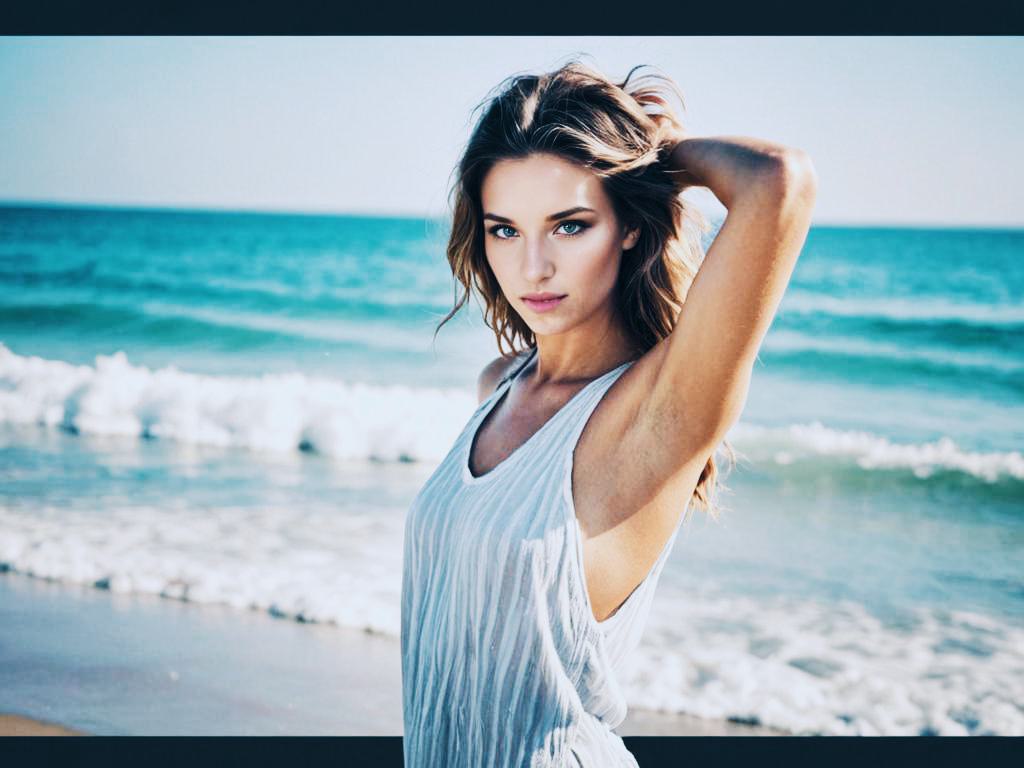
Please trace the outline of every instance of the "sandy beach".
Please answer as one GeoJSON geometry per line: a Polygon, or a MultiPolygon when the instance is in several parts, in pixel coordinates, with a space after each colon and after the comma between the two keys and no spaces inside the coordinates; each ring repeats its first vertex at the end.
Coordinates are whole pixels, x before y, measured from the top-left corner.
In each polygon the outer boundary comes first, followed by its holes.
{"type": "Polygon", "coordinates": [[[16,715],[0,714],[0,736],[71,736],[88,735],[62,726],[16,715]]]}
{"type": "MultiPolygon", "coordinates": [[[[402,734],[399,640],[326,624],[300,623],[259,612],[139,595],[118,595],[104,590],[49,582],[9,572],[0,574],[0,623],[6,630],[0,649],[0,720],[0,735],[347,735],[393,736],[402,734]]],[[[617,731],[622,735],[761,735],[782,733],[771,729],[634,709],[617,731]]]]}

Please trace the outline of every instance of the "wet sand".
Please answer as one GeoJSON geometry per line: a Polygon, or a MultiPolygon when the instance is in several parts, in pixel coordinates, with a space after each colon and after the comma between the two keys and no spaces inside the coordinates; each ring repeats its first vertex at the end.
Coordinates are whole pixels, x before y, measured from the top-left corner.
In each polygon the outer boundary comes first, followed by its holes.
{"type": "Polygon", "coordinates": [[[17,715],[0,714],[0,736],[66,736],[87,735],[59,725],[32,719],[17,715]]]}
{"type": "MultiPolygon", "coordinates": [[[[255,611],[191,603],[145,595],[120,595],[96,588],[59,584],[9,572],[0,574],[0,626],[6,627],[0,647],[0,714],[0,735],[345,735],[400,736],[402,732],[400,648],[398,639],[331,625],[305,624],[255,611]]],[[[782,733],[756,726],[633,709],[617,731],[622,736],[663,735],[757,735],[782,733]]]]}

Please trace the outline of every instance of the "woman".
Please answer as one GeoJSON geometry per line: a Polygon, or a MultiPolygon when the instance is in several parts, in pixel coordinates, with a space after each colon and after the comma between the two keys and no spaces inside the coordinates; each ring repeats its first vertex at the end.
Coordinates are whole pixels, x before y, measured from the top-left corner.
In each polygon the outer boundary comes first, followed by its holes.
{"type": "Polygon", "coordinates": [[[459,164],[448,259],[465,292],[443,324],[464,304],[473,285],[484,300],[487,325],[513,349],[488,365],[479,376],[480,404],[447,456],[414,500],[406,522],[402,602],[402,643],[406,766],[607,766],[637,764],[614,729],[627,714],[614,670],[638,644],[657,578],[692,500],[714,515],[715,451],[742,411],[754,360],[786,287],[809,227],[816,187],[815,173],[805,152],[758,140],[686,137],[666,97],[677,90],[670,79],[654,75],[615,83],[574,60],[549,75],[513,77],[486,106],[459,164]],[[695,218],[679,193],[690,185],[708,186],[729,211],[702,264],[695,218]]]}

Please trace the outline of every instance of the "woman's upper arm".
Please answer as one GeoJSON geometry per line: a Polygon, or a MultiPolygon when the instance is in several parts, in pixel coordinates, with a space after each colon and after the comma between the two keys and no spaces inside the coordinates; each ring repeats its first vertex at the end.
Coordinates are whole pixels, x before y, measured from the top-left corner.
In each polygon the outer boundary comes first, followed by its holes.
{"type": "Polygon", "coordinates": [[[743,411],[754,361],[786,288],[809,229],[816,192],[816,175],[807,154],[799,150],[791,150],[780,164],[735,201],[691,285],[673,332],[652,350],[645,362],[646,396],[637,409],[636,428],[647,440],[654,438],[669,462],[703,464],[743,411]]]}

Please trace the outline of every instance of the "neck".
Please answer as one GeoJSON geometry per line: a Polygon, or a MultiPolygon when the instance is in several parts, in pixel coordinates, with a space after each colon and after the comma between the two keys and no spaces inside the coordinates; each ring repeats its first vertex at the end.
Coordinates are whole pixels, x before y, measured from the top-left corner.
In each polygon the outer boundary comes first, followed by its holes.
{"type": "Polygon", "coordinates": [[[590,381],[627,361],[637,359],[643,352],[616,315],[607,315],[584,327],[577,328],[570,332],[556,335],[536,335],[537,355],[528,372],[534,387],[573,385],[590,381]]]}

